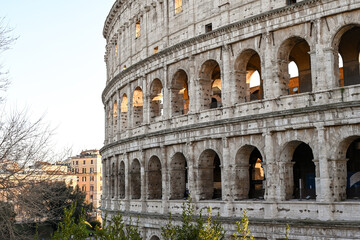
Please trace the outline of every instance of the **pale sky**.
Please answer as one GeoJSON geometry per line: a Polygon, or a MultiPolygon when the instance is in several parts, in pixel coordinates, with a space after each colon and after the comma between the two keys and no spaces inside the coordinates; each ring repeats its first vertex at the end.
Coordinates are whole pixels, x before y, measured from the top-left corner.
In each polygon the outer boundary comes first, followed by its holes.
{"type": "Polygon", "coordinates": [[[22,109],[26,107],[34,119],[45,114],[45,121],[56,129],[53,141],[56,142],[56,148],[71,147],[73,156],[86,149],[99,149],[103,146],[104,134],[104,115],[101,94],[106,82],[106,72],[104,60],[105,46],[105,40],[102,35],[104,21],[115,0],[0,0],[0,17],[5,17],[8,24],[13,29],[13,35],[20,36],[11,49],[0,56],[0,62],[10,73],[11,85],[7,92],[7,107],[13,109],[22,109]]]}

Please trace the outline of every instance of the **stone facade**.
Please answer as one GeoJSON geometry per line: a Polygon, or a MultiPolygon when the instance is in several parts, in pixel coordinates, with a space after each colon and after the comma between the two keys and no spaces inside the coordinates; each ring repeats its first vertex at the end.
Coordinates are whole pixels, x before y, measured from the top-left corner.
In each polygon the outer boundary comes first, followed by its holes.
{"type": "Polygon", "coordinates": [[[103,161],[103,181],[102,210],[112,213],[122,209],[126,217],[140,216],[139,223],[145,239],[161,239],[159,226],[167,221],[168,213],[179,214],[184,199],[190,193],[198,212],[210,205],[214,214],[219,213],[229,234],[233,228],[232,223],[240,218],[243,210],[247,209],[253,233],[257,239],[281,239],[284,235],[286,222],[290,224],[292,239],[360,239],[360,59],[360,0],[304,0],[300,1],[274,0],[181,0],[116,0],[105,22],[103,34],[107,41],[105,59],[107,67],[107,82],[102,96],[105,112],[105,145],[101,150],[103,161]],[[292,63],[296,66],[295,75],[289,70],[292,63]]]}

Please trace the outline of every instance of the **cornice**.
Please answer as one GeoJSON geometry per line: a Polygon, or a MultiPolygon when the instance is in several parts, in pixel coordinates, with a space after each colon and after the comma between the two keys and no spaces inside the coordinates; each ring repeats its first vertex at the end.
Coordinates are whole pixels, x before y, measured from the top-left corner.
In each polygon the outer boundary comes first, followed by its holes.
{"type": "MultiPolygon", "coordinates": [[[[108,82],[102,94],[102,98],[103,104],[105,101],[105,96],[108,92],[115,84],[117,80],[125,76],[148,62],[159,59],[168,55],[178,50],[183,49],[197,43],[201,42],[221,36],[225,33],[231,32],[234,29],[248,25],[250,25],[258,21],[265,21],[272,17],[280,14],[289,13],[304,6],[314,4],[318,2],[322,2],[324,0],[307,0],[288,6],[276,9],[250,17],[246,19],[220,27],[208,33],[205,33],[176,44],[165,49],[154,55],[152,55],[130,66],[125,70],[124,70],[119,73],[112,79],[108,82]]],[[[114,5],[112,9],[116,8],[116,3],[123,1],[118,0],[114,5]]],[[[115,16],[114,14],[110,16],[115,16]]],[[[108,17],[109,19],[110,13],[108,17]]]]}
{"type": "Polygon", "coordinates": [[[114,142],[106,145],[99,150],[101,154],[107,150],[122,144],[142,139],[147,138],[155,137],[167,134],[173,134],[180,131],[183,132],[187,131],[192,130],[209,127],[213,127],[226,124],[233,124],[241,122],[267,119],[272,118],[287,116],[297,114],[309,114],[314,112],[327,111],[335,109],[351,108],[356,107],[360,107],[360,101],[354,101],[350,102],[333,103],[315,106],[310,106],[296,109],[282,110],[264,113],[243,116],[209,122],[198,123],[190,125],[180,127],[175,129],[171,128],[154,132],[131,137],[114,142]]]}

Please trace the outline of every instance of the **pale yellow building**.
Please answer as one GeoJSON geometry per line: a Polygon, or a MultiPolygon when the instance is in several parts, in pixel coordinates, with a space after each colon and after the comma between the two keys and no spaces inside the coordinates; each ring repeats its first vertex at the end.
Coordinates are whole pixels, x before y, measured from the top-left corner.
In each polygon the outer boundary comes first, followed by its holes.
{"type": "Polygon", "coordinates": [[[95,210],[94,217],[98,218],[100,217],[98,209],[101,203],[102,187],[102,165],[101,156],[98,150],[87,150],[81,152],[80,155],[71,158],[69,166],[70,166],[71,172],[77,176],[77,184],[82,191],[86,193],[86,200],[88,203],[92,203],[95,210]]]}

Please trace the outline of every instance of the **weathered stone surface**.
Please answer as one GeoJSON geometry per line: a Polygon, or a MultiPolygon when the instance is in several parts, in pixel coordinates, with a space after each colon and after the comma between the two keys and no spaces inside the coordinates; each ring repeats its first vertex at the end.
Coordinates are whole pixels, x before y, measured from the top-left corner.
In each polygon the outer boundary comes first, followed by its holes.
{"type": "Polygon", "coordinates": [[[122,209],[127,219],[131,216],[140,216],[139,223],[145,239],[161,239],[160,226],[165,224],[169,212],[180,215],[182,202],[189,193],[193,197],[197,212],[211,206],[214,214],[219,213],[229,234],[234,229],[232,224],[242,216],[242,210],[247,209],[253,233],[257,239],[280,239],[284,236],[285,224],[290,223],[291,239],[360,239],[360,189],[349,185],[348,178],[355,172],[360,172],[360,62],[359,58],[360,34],[360,0],[303,0],[287,6],[288,1],[258,0],[233,1],[225,0],[183,0],[181,8],[175,8],[174,1],[152,0],[117,0],[106,19],[103,34],[107,41],[105,59],[107,67],[107,81],[102,97],[105,108],[105,143],[102,149],[104,185],[102,209],[112,213],[122,209]],[[297,66],[299,75],[292,77],[288,69],[292,60],[297,66]],[[258,84],[252,85],[251,75],[259,72],[258,84]],[[136,36],[136,26],[140,27],[140,35],[136,36]]]}

